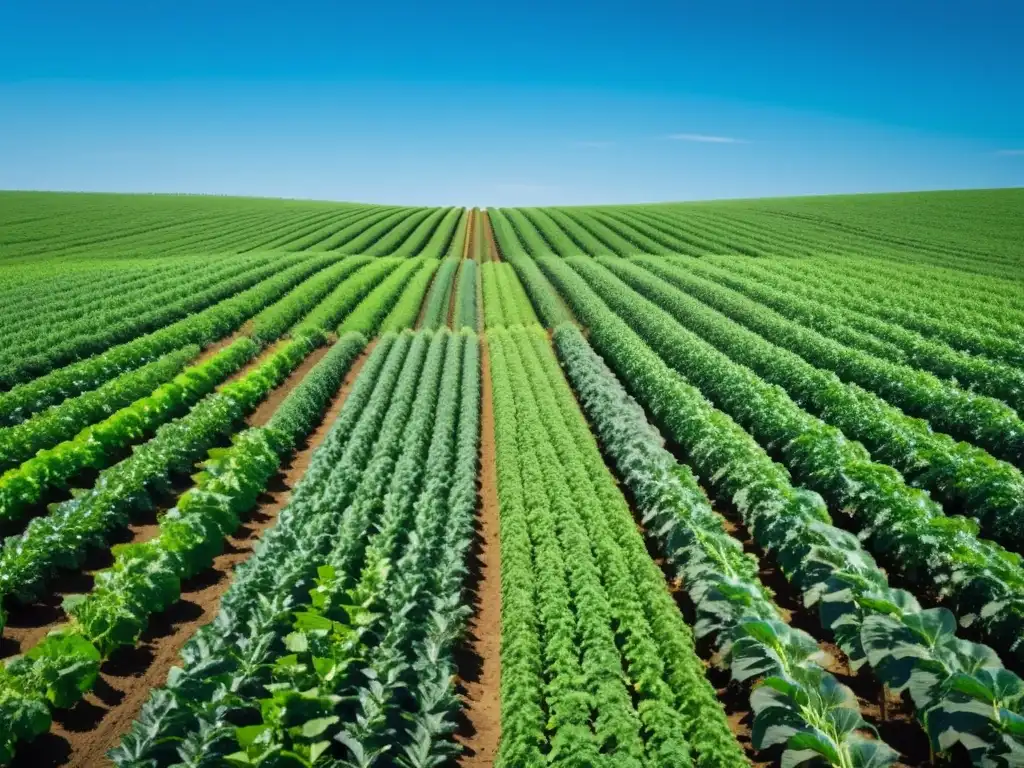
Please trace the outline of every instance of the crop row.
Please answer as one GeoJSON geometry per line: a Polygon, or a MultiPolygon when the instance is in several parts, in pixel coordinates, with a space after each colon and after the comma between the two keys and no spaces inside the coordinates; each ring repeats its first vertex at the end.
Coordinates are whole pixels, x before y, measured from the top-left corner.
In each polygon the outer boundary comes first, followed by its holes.
{"type": "Polygon", "coordinates": [[[334,262],[333,256],[303,261],[248,289],[207,309],[154,332],[109,349],[103,353],[55,370],[0,395],[0,423],[7,425],[19,423],[32,414],[67,398],[92,389],[117,376],[188,344],[209,344],[229,334],[254,314],[283,296],[304,279],[334,262]]]}
{"type": "Polygon", "coordinates": [[[642,408],[625,390],[575,326],[565,325],[555,331],[555,344],[570,381],[605,450],[633,496],[646,529],[666,555],[695,605],[697,638],[712,637],[718,658],[737,682],[756,681],[752,693],[754,748],[760,750],[786,744],[791,750],[805,744],[832,765],[889,765],[897,753],[878,739],[878,733],[862,719],[855,695],[821,667],[826,657],[812,637],[782,621],[784,615],[758,577],[757,561],[743,553],[743,546],[726,532],[723,520],[712,509],[691,470],[677,462],[663,446],[662,436],[649,424],[642,408]],[[784,721],[787,730],[773,728],[784,721]]]}
{"type": "Polygon", "coordinates": [[[499,210],[489,211],[490,219],[503,260],[513,267],[534,309],[542,322],[548,327],[554,327],[563,322],[571,320],[571,316],[548,281],[535,262],[525,251],[513,232],[503,213],[499,210]]]}
{"type": "Polygon", "coordinates": [[[366,763],[387,755],[410,765],[436,765],[453,753],[454,708],[452,648],[466,615],[461,598],[467,549],[471,539],[479,426],[479,356],[475,336],[441,332],[382,336],[358,378],[331,432],[258,552],[237,573],[214,624],[200,630],[183,651],[184,668],[172,673],[167,687],[154,692],[135,725],[112,756],[116,765],[168,765],[193,756],[238,766],[290,755],[309,764],[322,757],[366,763]],[[255,724],[235,728],[240,716],[255,724]]]}
{"type": "MultiPolygon", "coordinates": [[[[895,467],[916,485],[926,489],[946,504],[949,511],[962,511],[980,519],[983,532],[1011,549],[1018,549],[1024,528],[1024,477],[1018,469],[967,443],[959,443],[932,428],[938,426],[910,417],[871,392],[844,382],[825,366],[815,367],[816,358],[795,342],[782,347],[771,343],[772,335],[753,332],[771,326],[783,334],[792,329],[792,322],[752,302],[736,300],[727,295],[709,303],[722,308],[740,307],[725,315],[696,299],[706,297],[701,284],[688,293],[674,287],[692,288],[691,280],[682,278],[680,270],[644,259],[639,261],[648,271],[626,261],[601,262],[632,287],[670,313],[676,320],[737,362],[746,366],[769,382],[782,386],[798,405],[841,430],[848,438],[861,441],[876,459],[895,467]],[[743,326],[729,318],[743,319],[743,326]]],[[[814,332],[809,330],[786,338],[799,340],[814,332]]]]}
{"type": "Polygon", "coordinates": [[[35,334],[31,342],[32,354],[22,354],[19,349],[0,359],[0,380],[9,386],[31,380],[56,368],[102,352],[113,346],[158,329],[207,308],[255,285],[273,274],[303,261],[294,259],[283,264],[262,264],[208,288],[206,276],[200,274],[193,279],[183,278],[175,284],[174,291],[178,298],[162,306],[160,297],[141,290],[136,301],[107,303],[88,317],[88,328],[74,333],[62,324],[47,325],[35,334]]]}
{"type": "Polygon", "coordinates": [[[783,278],[746,265],[732,266],[725,270],[706,260],[687,260],[686,267],[689,271],[733,289],[839,342],[896,363],[901,363],[924,369],[942,378],[955,379],[961,387],[1000,399],[1019,412],[1024,409],[1024,372],[1002,363],[962,352],[891,322],[842,307],[840,296],[845,290],[844,281],[836,281],[831,285],[813,284],[805,279],[803,288],[783,278]]]}
{"type": "Polygon", "coordinates": [[[626,505],[602,461],[541,329],[488,330],[494,389],[502,567],[502,742],[498,765],[743,765],[744,759],[693,649],[693,638],[666,589],[663,576],[649,556],[626,505]]]}
{"type": "MultiPolygon", "coordinates": [[[[283,401],[265,427],[250,428],[234,436],[228,449],[212,449],[196,482],[159,521],[159,533],[147,542],[118,547],[112,566],[95,574],[95,587],[87,594],[68,598],[63,606],[71,621],[0,670],[0,713],[10,726],[0,741],[0,765],[12,759],[17,741],[33,738],[49,729],[51,710],[70,707],[92,688],[98,677],[100,663],[120,647],[135,645],[151,614],[163,611],[180,598],[181,582],[207,568],[222,549],[224,537],[236,529],[283,459],[315,425],[365,339],[354,335],[342,339],[283,401]]],[[[117,525],[127,501],[137,506],[162,484],[168,471],[183,472],[211,446],[213,436],[234,424],[309,352],[316,340],[306,338],[294,341],[255,371],[204,401],[181,421],[171,425],[130,459],[109,471],[109,480],[133,478],[136,487],[121,489],[120,513],[117,499],[108,495],[106,513],[98,491],[83,498],[83,506],[65,516],[65,523],[78,526],[59,529],[55,541],[59,546],[61,534],[75,534],[96,545],[104,526],[117,525]]],[[[57,559],[62,566],[81,556],[81,552],[65,546],[57,559]]]]}
{"type": "MultiPolygon", "coordinates": [[[[541,261],[575,310],[591,311],[597,297],[622,316],[659,355],[780,457],[798,480],[822,494],[833,508],[842,510],[871,549],[918,588],[919,593],[951,605],[965,626],[970,625],[996,647],[1019,660],[1024,652],[1021,636],[1024,608],[1021,598],[1024,577],[1019,556],[977,537],[977,523],[965,518],[949,517],[921,491],[906,486],[896,470],[872,461],[868,452],[841,432],[800,409],[781,388],[768,384],[750,370],[729,359],[592,261],[573,265],[587,275],[585,281],[561,260],[549,259],[541,261]]],[[[594,323],[581,318],[592,329],[594,323]]]]}
{"type": "Polygon", "coordinates": [[[421,323],[422,329],[436,329],[447,324],[450,307],[461,258],[447,258],[442,260],[426,297],[421,323]]]}
{"type": "Polygon", "coordinates": [[[71,439],[40,451],[36,455],[0,476],[0,522],[7,525],[21,520],[32,507],[38,504],[52,492],[66,487],[67,483],[88,469],[103,469],[125,454],[131,446],[149,438],[161,425],[186,412],[230,375],[255,356],[259,348],[251,339],[242,338],[208,360],[192,366],[165,383],[104,419],[85,428],[71,439]]]}
{"type": "Polygon", "coordinates": [[[525,292],[512,266],[504,263],[488,262],[481,266],[482,290],[482,299],[486,328],[491,328],[504,325],[533,324],[538,322],[525,292]]]}
{"type": "Polygon", "coordinates": [[[100,387],[51,407],[15,426],[0,428],[0,471],[5,471],[27,460],[40,451],[71,439],[83,429],[148,394],[180,372],[188,362],[199,355],[199,346],[189,344],[135,370],[130,370],[100,387]]]}
{"type": "Polygon", "coordinates": [[[474,331],[479,330],[478,262],[471,259],[464,259],[461,265],[458,276],[458,281],[454,298],[454,314],[452,320],[452,327],[456,329],[467,327],[474,331]]]}
{"type": "MultiPolygon", "coordinates": [[[[924,609],[910,593],[889,587],[886,577],[854,536],[833,527],[821,498],[815,493],[793,487],[787,473],[742,428],[713,406],[662,359],[631,326],[650,337],[639,308],[624,320],[578,279],[567,274],[558,277],[578,316],[588,324],[591,342],[670,437],[683,449],[707,486],[735,506],[761,549],[772,553],[788,580],[803,593],[805,606],[817,607],[823,627],[831,631],[854,669],[866,666],[894,693],[907,692],[936,752],[965,749],[974,765],[1011,765],[1022,748],[1018,727],[1024,682],[1003,666],[993,649],[957,638],[955,617],[943,608],[924,609]]],[[[770,686],[771,722],[787,729],[794,723],[786,718],[781,697],[797,692],[792,686],[770,686]]],[[[822,742],[800,738],[788,745],[797,752],[810,748],[834,765],[854,765],[824,751],[822,742]]],[[[768,673],[780,657],[763,660],[768,673]]],[[[756,703],[757,717],[764,717],[763,699],[756,703]]],[[[855,722],[842,717],[837,723],[855,722]]]]}

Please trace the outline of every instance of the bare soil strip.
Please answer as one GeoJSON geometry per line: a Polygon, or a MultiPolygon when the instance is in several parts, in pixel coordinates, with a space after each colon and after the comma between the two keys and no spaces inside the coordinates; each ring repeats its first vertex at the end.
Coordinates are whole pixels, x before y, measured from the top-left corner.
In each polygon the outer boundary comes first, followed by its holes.
{"type": "MultiPolygon", "coordinates": [[[[81,570],[60,572],[52,581],[46,595],[35,602],[23,605],[15,603],[10,606],[8,620],[0,637],[0,659],[27,652],[51,631],[68,621],[61,604],[67,596],[88,593],[94,585],[94,574],[112,565],[113,559],[110,548],[89,552],[81,570]]],[[[172,490],[152,511],[135,514],[126,528],[112,533],[109,538],[111,546],[124,543],[142,543],[156,536],[159,531],[158,518],[176,503],[178,496],[193,485],[188,477],[172,478],[172,490]]],[[[302,379],[294,374],[270,394],[253,416],[262,412],[269,417],[287,394],[302,379]],[[272,404],[269,411],[263,410],[272,404]]],[[[280,346],[280,342],[272,345],[225,380],[217,389],[245,375],[266,360],[280,346]]],[[[243,335],[240,331],[216,343],[200,355],[210,357],[243,335]]],[[[326,347],[314,351],[297,370],[304,375],[327,351],[326,347]]]]}
{"type": "Polygon", "coordinates": [[[469,632],[457,652],[459,675],[458,684],[464,703],[457,741],[465,747],[458,764],[464,768],[480,768],[493,765],[497,752],[501,731],[500,687],[501,589],[499,522],[493,403],[488,350],[485,337],[482,341],[482,358],[480,500],[478,509],[476,538],[470,557],[470,577],[469,592],[473,599],[474,613],[469,622],[469,632]]]}
{"type": "Polygon", "coordinates": [[[295,486],[307,471],[313,453],[321,445],[339,414],[357,376],[373,347],[372,341],[354,363],[319,427],[272,481],[243,525],[227,542],[224,553],[215,560],[213,566],[182,585],[182,598],[165,613],[154,615],[138,645],[118,652],[102,666],[100,679],[90,694],[71,710],[56,711],[52,731],[21,747],[13,765],[40,768],[51,766],[98,766],[106,764],[105,753],[119,743],[154,687],[165,684],[169,668],[178,663],[180,650],[198,627],[210,622],[216,616],[221,596],[229,587],[234,570],[249,557],[263,532],[273,525],[295,486]]]}
{"type": "Polygon", "coordinates": [[[475,226],[476,212],[476,208],[471,208],[468,212],[467,228],[462,257],[463,259],[472,258],[473,248],[473,242],[475,226]]]}
{"type": "Polygon", "coordinates": [[[205,347],[198,356],[192,361],[191,365],[196,365],[207,361],[219,352],[229,346],[240,338],[247,335],[248,322],[246,325],[227,336],[205,347]]]}
{"type": "Polygon", "coordinates": [[[265,425],[283,401],[311,370],[331,349],[331,345],[324,345],[312,351],[300,365],[276,388],[266,398],[246,419],[247,424],[254,427],[265,425]]]}
{"type": "Polygon", "coordinates": [[[499,263],[502,261],[493,230],[487,211],[482,211],[480,217],[489,255],[488,260],[499,263]]]}

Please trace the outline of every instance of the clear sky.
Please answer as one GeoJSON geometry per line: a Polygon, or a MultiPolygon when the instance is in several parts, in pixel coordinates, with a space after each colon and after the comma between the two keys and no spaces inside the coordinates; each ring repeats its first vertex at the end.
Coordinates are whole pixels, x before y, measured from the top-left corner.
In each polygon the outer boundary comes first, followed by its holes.
{"type": "Polygon", "coordinates": [[[334,2],[239,0],[5,0],[0,3],[0,188],[237,194],[419,204],[538,205],[1024,185],[1024,4],[1014,0],[719,0],[507,2],[334,2]]]}

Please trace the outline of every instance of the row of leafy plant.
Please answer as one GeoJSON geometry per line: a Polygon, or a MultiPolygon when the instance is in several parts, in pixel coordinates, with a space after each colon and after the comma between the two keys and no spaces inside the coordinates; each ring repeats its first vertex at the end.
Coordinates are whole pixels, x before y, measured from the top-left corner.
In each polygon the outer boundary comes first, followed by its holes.
{"type": "Polygon", "coordinates": [[[16,426],[0,427],[0,471],[5,471],[27,460],[40,451],[71,439],[83,429],[148,394],[180,372],[188,362],[198,356],[200,349],[195,345],[189,345],[168,354],[135,370],[130,370],[96,389],[52,406],[16,426]]]}
{"type": "Polygon", "coordinates": [[[17,339],[21,334],[28,342],[46,328],[46,324],[72,326],[76,321],[85,320],[91,312],[115,300],[123,301],[141,288],[155,296],[179,281],[182,270],[211,276],[220,274],[224,263],[234,262],[236,266],[257,266],[262,260],[251,262],[237,258],[213,256],[209,258],[183,258],[178,265],[167,264],[145,267],[62,271],[59,281],[49,277],[42,267],[37,275],[27,271],[23,276],[34,278],[21,288],[12,284],[2,297],[6,315],[0,321],[0,333],[6,338],[17,339]]]}
{"type": "Polygon", "coordinates": [[[812,266],[812,273],[827,270],[831,272],[831,280],[840,279],[849,287],[842,304],[866,302],[883,314],[917,330],[931,329],[938,338],[947,339],[957,346],[1012,363],[1021,364],[1021,354],[1013,352],[1012,345],[1024,344],[1024,309],[1005,279],[973,282],[964,269],[934,268],[922,270],[920,265],[891,264],[873,254],[869,270],[852,268],[840,260],[826,259],[812,266]],[[883,301],[893,280],[899,280],[909,289],[901,292],[896,301],[883,301]]]}
{"type": "Polygon", "coordinates": [[[528,298],[512,266],[504,263],[489,262],[481,266],[483,310],[485,323],[488,328],[504,325],[534,324],[538,321],[528,298]]]}
{"type": "Polygon", "coordinates": [[[472,528],[478,437],[479,359],[475,336],[445,331],[383,335],[370,356],[331,431],[262,547],[238,572],[214,624],[201,630],[183,651],[184,669],[173,671],[167,688],[156,690],[135,725],[112,756],[117,765],[165,765],[192,760],[198,765],[311,764],[369,765],[383,758],[398,765],[437,765],[454,752],[449,736],[454,729],[451,650],[465,617],[461,591],[472,528]]]}
{"type": "MultiPolygon", "coordinates": [[[[64,608],[71,620],[67,626],[52,632],[36,646],[0,669],[0,714],[12,728],[0,738],[0,765],[11,761],[18,741],[32,739],[50,728],[51,709],[72,707],[98,680],[100,664],[119,648],[135,645],[148,623],[148,616],[165,610],[180,599],[182,583],[209,567],[223,548],[224,538],[239,527],[243,515],[252,508],[285,457],[315,428],[350,365],[365,345],[365,338],[353,333],[340,339],[285,399],[265,426],[249,428],[233,436],[230,448],[212,448],[195,483],[159,521],[159,534],[145,542],[116,547],[113,566],[96,573],[91,592],[66,598],[64,608]]],[[[294,341],[291,353],[269,362],[257,374],[269,382],[279,380],[301,353],[310,351],[312,340],[294,341]]]]}
{"type": "Polygon", "coordinates": [[[745,760],[695,653],[692,637],[667,590],[662,575],[649,556],[626,505],[602,461],[541,328],[488,331],[495,408],[502,571],[502,739],[498,765],[744,765],[745,760]]]}
{"type": "Polygon", "coordinates": [[[479,276],[478,271],[478,262],[471,259],[465,259],[459,269],[458,282],[454,299],[454,314],[452,320],[452,327],[457,330],[466,327],[474,331],[479,331],[479,321],[478,312],[479,308],[478,285],[479,276]]]}
{"type": "Polygon", "coordinates": [[[1024,575],[1020,557],[989,541],[977,538],[978,523],[967,518],[947,516],[924,492],[907,486],[896,469],[873,461],[864,447],[847,439],[842,432],[800,409],[781,388],[767,383],[749,369],[734,362],[592,260],[573,261],[572,269],[562,260],[548,259],[542,263],[574,306],[579,296],[597,295],[628,322],[654,350],[785,463],[796,479],[822,494],[831,507],[844,512],[863,541],[915,587],[920,597],[947,604],[963,623],[1017,663],[1024,659],[1024,575]],[[574,269],[587,276],[584,281],[574,269]]]}
{"type": "Polygon", "coordinates": [[[317,273],[301,284],[284,299],[272,305],[255,316],[252,320],[250,336],[260,344],[265,344],[281,336],[315,307],[344,280],[370,263],[369,257],[351,256],[343,258],[336,263],[317,273]]]}
{"type": "Polygon", "coordinates": [[[511,265],[497,262],[487,262],[481,266],[482,302],[486,327],[491,328],[508,325],[527,324],[534,324],[538,322],[528,298],[511,265]]]}
{"type": "Polygon", "coordinates": [[[366,296],[402,264],[407,260],[387,258],[374,259],[336,286],[332,292],[306,313],[293,329],[297,333],[324,331],[333,332],[348,314],[354,310],[366,296]]]}
{"type": "MultiPolygon", "coordinates": [[[[272,265],[267,258],[249,259],[236,258],[226,262],[216,261],[211,265],[193,264],[191,270],[183,270],[172,276],[126,287],[116,298],[77,306],[72,314],[58,312],[41,316],[4,335],[5,344],[0,353],[0,370],[42,353],[53,360],[53,365],[62,365],[78,357],[94,354],[109,346],[156,329],[194,311],[198,311],[240,290],[247,288],[272,272],[272,265]],[[66,360],[53,352],[58,348],[74,350],[74,355],[66,360]]],[[[38,373],[45,373],[48,368],[41,367],[13,381],[21,381],[38,373]]]]}
{"type": "MultiPolygon", "coordinates": [[[[823,627],[831,631],[854,670],[867,666],[889,690],[909,696],[936,752],[965,749],[974,765],[987,766],[1018,765],[1024,752],[1024,681],[1003,666],[993,649],[956,637],[956,618],[945,608],[923,608],[909,592],[893,588],[857,538],[834,527],[819,495],[793,486],[787,473],[732,419],[716,409],[646,344],[647,337],[658,343],[638,313],[649,312],[638,297],[626,297],[639,309],[630,315],[599,296],[567,268],[549,270],[590,332],[589,340],[663,429],[684,450],[706,486],[735,505],[760,548],[774,555],[787,579],[803,593],[805,606],[817,607],[823,627]]],[[[795,745],[800,753],[813,745],[801,739],[795,745]]],[[[772,689],[784,694],[791,689],[772,689]]]]}
{"type": "MultiPolygon", "coordinates": [[[[861,385],[907,413],[927,419],[934,429],[943,431],[981,446],[998,457],[1024,465],[1024,424],[1014,410],[1004,402],[967,391],[924,371],[900,364],[895,364],[837,342],[814,330],[803,326],[740,294],[674,266],[647,259],[642,262],[644,267],[666,281],[754,331],[767,341],[797,354],[816,367],[835,372],[841,379],[861,385]]],[[[619,274],[635,274],[622,269],[619,274]]]]}
{"type": "Polygon", "coordinates": [[[526,252],[501,211],[496,209],[488,213],[503,260],[512,266],[534,309],[544,325],[548,327],[554,327],[563,322],[572,320],[571,316],[556,292],[535,262],[526,252]]]}
{"type": "Polygon", "coordinates": [[[424,305],[425,298],[441,262],[436,259],[428,258],[423,260],[419,269],[408,282],[386,317],[380,325],[379,332],[398,331],[408,328],[415,328],[424,305]]]}
{"type": "Polygon", "coordinates": [[[811,752],[835,766],[891,764],[898,756],[862,718],[856,696],[821,667],[826,659],[813,637],[784,623],[783,614],[759,579],[757,561],[744,553],[741,543],[726,532],[723,519],[713,511],[691,470],[674,459],[636,401],[628,394],[575,326],[565,325],[555,330],[555,345],[570,382],[603,447],[631,493],[648,535],[657,541],[694,604],[696,637],[711,637],[717,656],[738,682],[754,681],[750,704],[754,712],[753,745],[758,751],[784,745],[793,760],[800,751],[811,752]]]}
{"type": "MultiPolygon", "coordinates": [[[[91,548],[106,548],[109,533],[125,526],[137,510],[152,509],[160,495],[167,492],[173,475],[188,475],[197,461],[233,428],[317,346],[323,342],[323,336],[302,336],[282,344],[272,355],[243,375],[203,398],[185,415],[160,427],[151,439],[135,447],[130,456],[99,473],[95,486],[55,505],[48,514],[32,519],[21,534],[6,537],[0,550],[0,599],[29,602],[40,597],[50,577],[58,571],[79,568],[91,548]]],[[[225,359],[252,354],[250,339],[244,339],[220,353],[225,359]]]]}
{"type": "Polygon", "coordinates": [[[84,428],[73,438],[38,452],[35,456],[0,476],[0,522],[7,525],[21,520],[49,494],[62,489],[87,469],[102,470],[123,456],[131,446],[149,438],[159,426],[184,413],[230,375],[255,356],[260,347],[248,338],[241,338],[208,360],[195,364],[149,393],[98,422],[84,428]]]}
{"type": "Polygon", "coordinates": [[[446,325],[451,304],[451,299],[461,259],[447,258],[441,261],[426,298],[420,327],[424,329],[436,329],[446,325]]]}
{"type": "Polygon", "coordinates": [[[962,512],[979,519],[982,532],[1010,549],[1021,549],[1024,532],[1024,476],[1017,468],[970,444],[955,441],[944,433],[933,431],[928,422],[910,417],[879,397],[852,384],[844,384],[835,373],[815,367],[793,352],[775,345],[671,285],[677,272],[641,259],[641,263],[650,273],[633,264],[622,261],[603,263],[622,280],[673,315],[675,319],[742,365],[749,367],[767,381],[782,386],[797,404],[843,431],[847,437],[860,441],[870,450],[874,459],[893,466],[915,485],[929,491],[952,512],[962,512]]]}
{"type": "Polygon", "coordinates": [[[405,287],[424,266],[428,266],[422,258],[404,259],[400,265],[378,284],[363,299],[345,318],[338,328],[338,333],[358,332],[372,337],[399,300],[405,287]]]}
{"type": "MultiPolygon", "coordinates": [[[[923,299],[914,300],[902,295],[894,297],[892,291],[870,286],[853,290],[849,288],[835,298],[838,304],[856,312],[880,318],[946,343],[954,348],[1019,367],[1024,364],[1024,357],[1020,342],[988,332],[974,323],[945,317],[946,313],[955,306],[955,301],[945,301],[938,305],[923,299]]],[[[835,271],[829,269],[828,264],[819,265],[810,263],[803,279],[822,275],[830,282],[834,279],[835,271]]],[[[772,265],[772,270],[794,276],[793,266],[780,262],[772,265]]]]}
{"type": "Polygon", "coordinates": [[[58,369],[0,395],[0,425],[18,424],[32,414],[75,395],[91,390],[116,377],[188,344],[209,344],[228,335],[256,313],[277,300],[287,301],[286,293],[311,275],[335,262],[336,256],[325,256],[303,261],[212,307],[152,333],[112,348],[101,354],[58,369]]]}
{"type": "Polygon", "coordinates": [[[686,260],[687,269],[738,291],[840,342],[894,362],[925,369],[942,378],[955,380],[963,388],[1003,400],[1019,413],[1024,409],[1024,372],[1012,366],[980,356],[968,354],[891,322],[843,307],[837,298],[846,290],[846,281],[839,279],[824,285],[808,280],[799,285],[763,270],[756,271],[743,264],[724,269],[706,260],[686,260]]]}
{"type": "Polygon", "coordinates": [[[152,309],[151,298],[143,297],[143,306],[151,309],[141,313],[138,308],[130,309],[131,303],[107,302],[92,316],[96,329],[70,338],[62,323],[47,328],[47,332],[36,337],[32,344],[33,354],[21,354],[7,362],[0,362],[0,382],[7,386],[28,381],[54,369],[103,352],[116,345],[131,341],[139,336],[159,329],[208,308],[245,290],[297,263],[301,265],[310,260],[308,256],[286,258],[282,264],[275,259],[210,286],[204,276],[182,276],[179,285],[181,299],[152,309]]]}

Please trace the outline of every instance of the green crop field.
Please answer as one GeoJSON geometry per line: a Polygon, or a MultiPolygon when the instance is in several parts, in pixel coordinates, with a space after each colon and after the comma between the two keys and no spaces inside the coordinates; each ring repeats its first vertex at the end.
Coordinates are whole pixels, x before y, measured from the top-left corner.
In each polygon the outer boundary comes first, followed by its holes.
{"type": "Polygon", "coordinates": [[[582,768],[1024,766],[1024,189],[612,206],[464,209],[169,195],[0,193],[0,766],[172,767],[582,768]]]}

